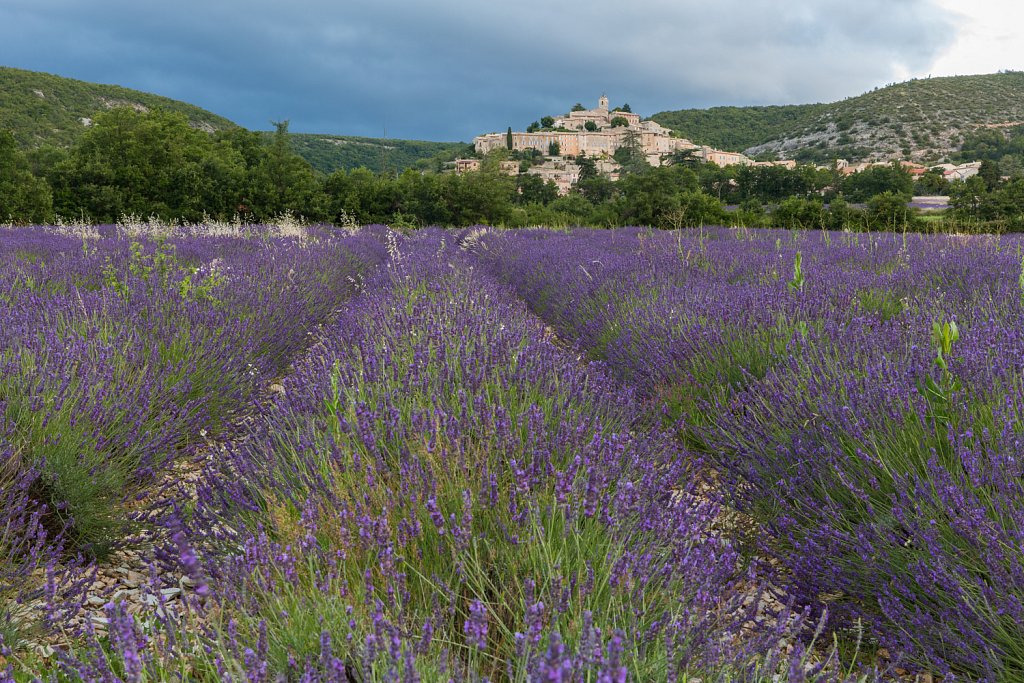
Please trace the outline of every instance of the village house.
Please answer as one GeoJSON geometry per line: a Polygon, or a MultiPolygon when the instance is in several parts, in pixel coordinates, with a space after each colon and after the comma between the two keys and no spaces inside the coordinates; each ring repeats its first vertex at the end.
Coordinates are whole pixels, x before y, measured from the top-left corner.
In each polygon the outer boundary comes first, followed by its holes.
{"type": "Polygon", "coordinates": [[[474,171],[479,171],[481,166],[481,160],[474,158],[463,158],[454,160],[454,171],[458,174],[474,171]]]}
{"type": "MultiPolygon", "coordinates": [[[[982,162],[971,162],[958,165],[949,163],[928,165],[902,160],[898,162],[914,179],[919,178],[932,169],[939,169],[947,181],[964,180],[978,174],[982,162]]],[[[891,165],[892,161],[863,162],[852,164],[843,159],[837,159],[835,163],[840,174],[847,175],[860,172],[869,168],[891,165]]]]}
{"type": "Polygon", "coordinates": [[[742,165],[746,166],[754,164],[753,161],[741,153],[722,151],[706,146],[702,148],[704,160],[708,163],[712,163],[719,166],[742,165]]]}
{"type": "Polygon", "coordinates": [[[959,180],[963,181],[978,174],[981,166],[981,162],[972,162],[953,166],[950,168],[944,168],[944,177],[949,181],[959,180]]]}
{"type": "Polygon", "coordinates": [[[578,165],[563,159],[551,159],[542,164],[531,166],[526,172],[540,177],[545,181],[549,181],[554,183],[558,189],[559,195],[563,196],[568,194],[572,187],[578,182],[581,170],[578,165]]]}
{"type": "Polygon", "coordinates": [[[752,162],[750,165],[757,167],[764,167],[779,166],[791,170],[795,169],[797,164],[796,160],[780,160],[778,161],[762,161],[752,162]]]}
{"type": "MultiPolygon", "coordinates": [[[[479,171],[481,168],[481,160],[476,158],[462,158],[454,160],[452,167],[456,174],[462,174],[468,172],[479,171]]],[[[519,164],[513,160],[500,161],[499,168],[502,173],[513,176],[518,174],[519,170],[519,164]]]]}
{"type": "Polygon", "coordinates": [[[899,162],[900,164],[912,177],[917,178],[927,172],[928,168],[921,164],[914,162],[904,160],[899,162]]]}

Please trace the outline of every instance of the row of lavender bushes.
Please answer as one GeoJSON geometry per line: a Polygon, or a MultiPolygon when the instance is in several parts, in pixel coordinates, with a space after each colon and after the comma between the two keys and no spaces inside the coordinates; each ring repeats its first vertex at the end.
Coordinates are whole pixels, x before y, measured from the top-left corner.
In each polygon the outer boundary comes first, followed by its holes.
{"type": "Polygon", "coordinates": [[[180,620],[167,610],[154,625],[126,616],[119,605],[109,604],[110,636],[60,653],[61,675],[84,680],[410,681],[845,680],[851,677],[831,660],[811,659],[795,634],[814,625],[805,614],[757,615],[756,577],[717,525],[719,507],[713,493],[702,490],[673,433],[643,423],[647,407],[599,363],[588,363],[558,341],[509,288],[485,273],[454,244],[454,234],[430,230],[405,239],[387,235],[388,266],[364,281],[361,294],[347,303],[282,383],[285,391],[257,413],[257,418],[224,459],[210,464],[196,501],[167,520],[174,534],[163,560],[190,574],[197,588],[180,620]]]}
{"type": "Polygon", "coordinates": [[[830,608],[836,628],[864,624],[877,643],[910,666],[978,680],[1013,681],[1024,675],[1024,508],[1022,388],[1024,357],[1024,277],[1021,240],[1010,238],[793,233],[718,229],[670,233],[631,230],[495,233],[471,239],[481,264],[515,287],[534,310],[639,391],[653,420],[675,425],[688,448],[708,459],[731,504],[757,521],[761,536],[749,552],[774,559],[789,594],[801,604],[830,608]]]}
{"type": "Polygon", "coordinates": [[[306,346],[317,322],[328,318],[362,271],[384,257],[384,245],[370,234],[350,238],[314,230],[302,238],[277,236],[271,227],[253,228],[241,237],[213,237],[163,229],[150,231],[106,226],[81,235],[54,228],[5,229],[0,241],[0,391],[0,503],[5,525],[0,537],[0,555],[6,559],[0,574],[0,633],[10,645],[38,629],[9,604],[42,598],[54,603],[55,619],[75,605],[75,591],[88,581],[85,566],[144,528],[132,523],[132,498],[152,486],[160,470],[175,459],[191,457],[194,446],[225,427],[231,415],[246,407],[258,389],[283,371],[289,359],[306,346]],[[67,571],[78,559],[79,571],[67,571]]]}

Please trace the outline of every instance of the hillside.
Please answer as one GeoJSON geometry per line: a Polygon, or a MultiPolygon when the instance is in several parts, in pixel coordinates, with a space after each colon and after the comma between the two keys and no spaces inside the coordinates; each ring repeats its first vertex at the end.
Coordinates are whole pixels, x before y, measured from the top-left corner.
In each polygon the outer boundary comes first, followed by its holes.
{"type": "Polygon", "coordinates": [[[836,157],[854,160],[873,160],[899,157],[928,162],[956,156],[966,138],[992,131],[1009,130],[1024,120],[1024,72],[1004,72],[996,74],[918,79],[888,86],[834,103],[769,107],[725,107],[661,112],[650,118],[696,142],[756,156],[762,155],[810,161],[825,161],[836,157]]]}
{"type": "MultiPolygon", "coordinates": [[[[10,129],[20,147],[30,149],[45,145],[68,147],[74,143],[97,113],[119,106],[127,106],[140,110],[159,108],[184,113],[193,126],[210,132],[238,127],[234,122],[193,105],[161,96],[113,85],[101,85],[48,74],[0,66],[0,129],[10,129]]],[[[381,139],[350,136],[291,134],[293,149],[316,169],[326,173],[341,169],[365,167],[375,171],[387,170],[399,172],[409,167],[437,165],[436,159],[449,160],[466,148],[465,143],[381,139]]]]}
{"type": "Polygon", "coordinates": [[[411,167],[430,166],[435,159],[450,160],[467,148],[467,144],[459,142],[438,142],[388,139],[348,136],[305,134],[298,133],[290,136],[293,150],[305,159],[316,169],[325,173],[362,167],[378,172],[385,170],[399,172],[411,167]]]}
{"type": "Polygon", "coordinates": [[[47,144],[62,147],[71,146],[97,113],[119,106],[128,106],[141,110],[159,108],[184,113],[195,127],[211,131],[236,127],[231,121],[195,106],[179,101],[114,85],[101,85],[48,74],[0,66],[0,128],[11,130],[20,147],[28,149],[47,144]]]}
{"type": "Polygon", "coordinates": [[[818,104],[805,105],[759,106],[738,107],[734,106],[724,106],[705,109],[690,109],[657,113],[650,118],[660,124],[682,133],[684,137],[698,143],[729,151],[739,151],[773,140],[805,125],[830,105],[818,104]]]}

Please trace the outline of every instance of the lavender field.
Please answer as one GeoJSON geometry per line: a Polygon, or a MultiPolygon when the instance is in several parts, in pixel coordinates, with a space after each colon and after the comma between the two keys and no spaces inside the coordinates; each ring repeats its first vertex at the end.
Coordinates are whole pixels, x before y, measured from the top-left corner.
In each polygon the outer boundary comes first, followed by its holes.
{"type": "Polygon", "coordinates": [[[335,228],[101,226],[0,229],[0,670],[0,681],[873,681],[1024,680],[1024,238],[700,229],[677,231],[422,230],[405,235],[381,226],[335,228]]]}

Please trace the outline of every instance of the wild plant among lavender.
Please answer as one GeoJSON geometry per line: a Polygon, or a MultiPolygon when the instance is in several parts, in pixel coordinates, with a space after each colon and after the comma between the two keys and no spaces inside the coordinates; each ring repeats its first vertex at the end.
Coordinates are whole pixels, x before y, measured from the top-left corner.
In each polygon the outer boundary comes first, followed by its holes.
{"type": "Polygon", "coordinates": [[[802,253],[798,250],[794,258],[793,275],[791,280],[787,283],[789,288],[793,291],[798,293],[803,291],[805,283],[805,279],[802,270],[802,253]]]}
{"type": "Polygon", "coordinates": [[[1020,274],[1018,280],[1019,285],[1020,289],[1021,297],[1022,304],[1024,304],[1024,257],[1022,257],[1020,267],[1020,274]]]}

